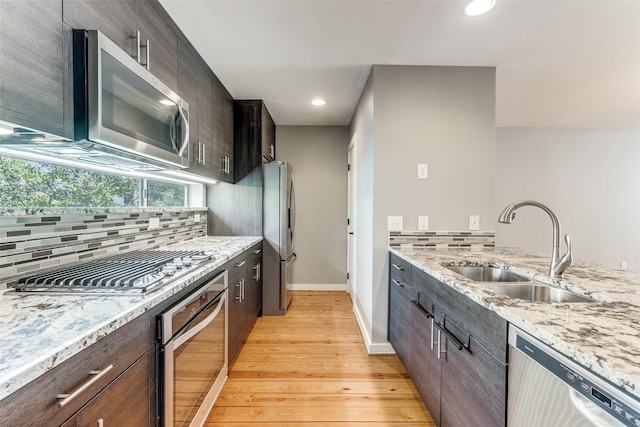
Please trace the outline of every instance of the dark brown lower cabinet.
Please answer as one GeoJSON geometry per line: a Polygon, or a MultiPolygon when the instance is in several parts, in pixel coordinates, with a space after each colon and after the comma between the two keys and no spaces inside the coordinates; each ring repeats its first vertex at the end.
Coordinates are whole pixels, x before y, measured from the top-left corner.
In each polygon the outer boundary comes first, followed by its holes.
{"type": "Polygon", "coordinates": [[[389,340],[396,351],[437,426],[446,427],[506,427],[506,388],[507,380],[506,357],[507,346],[506,321],[493,312],[428,274],[419,267],[404,264],[403,260],[391,253],[389,284],[389,340]],[[410,285],[406,283],[408,270],[411,271],[410,285]]]}
{"type": "Polygon", "coordinates": [[[428,306],[423,301],[418,308],[418,301],[410,304],[411,316],[410,331],[411,331],[409,375],[428,409],[436,425],[440,425],[441,368],[437,345],[435,341],[436,337],[432,335],[433,325],[433,313],[426,310],[422,305],[428,306]]]}
{"type": "Polygon", "coordinates": [[[447,339],[446,355],[443,355],[440,409],[441,426],[476,426],[480,427],[499,426],[504,427],[506,423],[506,365],[499,361],[475,340],[471,339],[469,348],[460,350],[451,341],[447,339]]]}
{"type": "Polygon", "coordinates": [[[262,253],[262,243],[260,242],[236,257],[227,263],[229,296],[228,315],[228,357],[230,370],[233,366],[233,362],[246,338],[253,327],[262,308],[262,283],[260,275],[256,281],[256,271],[261,275],[262,253]]]}
{"type": "Polygon", "coordinates": [[[149,353],[146,353],[115,380],[95,397],[74,416],[62,426],[66,427],[127,426],[145,427],[149,425],[149,353]]]}

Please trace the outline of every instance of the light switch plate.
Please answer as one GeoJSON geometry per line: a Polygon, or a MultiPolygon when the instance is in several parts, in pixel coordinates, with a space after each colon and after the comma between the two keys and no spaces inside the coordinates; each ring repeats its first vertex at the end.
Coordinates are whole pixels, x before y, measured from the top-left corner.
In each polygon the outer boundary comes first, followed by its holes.
{"type": "Polygon", "coordinates": [[[469,218],[469,230],[474,231],[480,230],[480,216],[476,215],[470,215],[469,218]]]}
{"type": "Polygon", "coordinates": [[[199,223],[201,220],[201,215],[199,214],[194,214],[194,222],[199,223]]]}
{"type": "Polygon", "coordinates": [[[429,217],[427,216],[419,216],[418,219],[418,230],[420,231],[424,231],[429,230],[429,217]]]}
{"type": "Polygon", "coordinates": [[[160,223],[160,219],[158,218],[150,218],[149,220],[149,224],[148,228],[150,229],[154,229],[159,227],[160,223]]]}
{"type": "Polygon", "coordinates": [[[426,164],[418,164],[417,171],[417,175],[418,179],[427,179],[428,177],[428,165],[426,164]]]}
{"type": "Polygon", "coordinates": [[[388,216],[388,231],[402,231],[403,229],[403,217],[401,216],[388,216]]]}

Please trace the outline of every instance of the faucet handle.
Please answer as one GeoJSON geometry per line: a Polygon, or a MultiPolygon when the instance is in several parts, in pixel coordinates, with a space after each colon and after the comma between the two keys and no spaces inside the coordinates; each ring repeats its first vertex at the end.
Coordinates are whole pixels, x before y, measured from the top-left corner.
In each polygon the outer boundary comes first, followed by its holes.
{"type": "Polygon", "coordinates": [[[565,242],[567,246],[567,252],[559,259],[557,264],[555,270],[557,277],[561,277],[563,272],[570,266],[573,260],[572,254],[572,250],[571,239],[567,233],[564,237],[565,242]]]}

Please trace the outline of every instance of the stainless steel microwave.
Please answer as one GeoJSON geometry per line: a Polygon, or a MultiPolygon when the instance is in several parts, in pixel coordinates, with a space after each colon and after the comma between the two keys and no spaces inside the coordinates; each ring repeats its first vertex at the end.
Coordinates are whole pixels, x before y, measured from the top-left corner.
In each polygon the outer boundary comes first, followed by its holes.
{"type": "Polygon", "coordinates": [[[120,157],[165,168],[184,168],[189,166],[189,108],[188,104],[129,55],[103,34],[94,30],[74,30],[73,40],[75,140],[95,142],[94,147],[120,157]]]}

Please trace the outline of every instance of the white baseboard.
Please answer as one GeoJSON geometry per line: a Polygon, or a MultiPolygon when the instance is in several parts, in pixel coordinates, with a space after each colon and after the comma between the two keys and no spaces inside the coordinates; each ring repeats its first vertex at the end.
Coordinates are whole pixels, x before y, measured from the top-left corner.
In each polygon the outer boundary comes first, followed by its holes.
{"type": "Polygon", "coordinates": [[[289,287],[291,290],[314,291],[346,291],[347,287],[346,283],[344,284],[290,284],[289,287]]]}
{"type": "Polygon", "coordinates": [[[354,300],[353,306],[353,310],[365,344],[368,354],[395,354],[395,350],[393,348],[390,343],[386,342],[382,343],[373,343],[371,339],[371,335],[366,327],[363,316],[361,314],[357,305],[354,300]]]}

